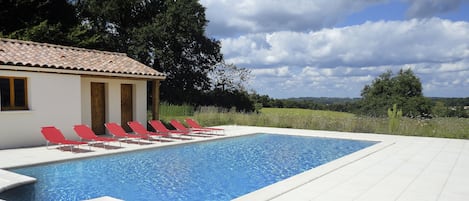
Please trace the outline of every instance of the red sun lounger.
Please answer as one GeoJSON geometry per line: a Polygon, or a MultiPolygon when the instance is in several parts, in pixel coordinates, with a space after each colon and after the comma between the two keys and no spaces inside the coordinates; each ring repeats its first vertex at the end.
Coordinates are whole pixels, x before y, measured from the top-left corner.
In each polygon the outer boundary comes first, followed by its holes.
{"type": "Polygon", "coordinates": [[[151,137],[160,137],[158,138],[165,137],[171,137],[168,133],[152,132],[147,130],[140,122],[135,121],[132,121],[128,122],[129,127],[136,133],[140,135],[147,135],[151,137]]]}
{"type": "MultiPolygon", "coordinates": [[[[189,132],[180,131],[176,130],[170,130],[159,120],[150,120],[148,123],[154,128],[157,133],[162,133],[171,136],[171,138],[175,138],[177,137],[172,136],[175,135],[184,136],[185,135],[190,137],[189,132]]],[[[186,138],[178,138],[179,139],[188,139],[186,138]]]]}
{"type": "Polygon", "coordinates": [[[220,128],[204,127],[199,124],[196,120],[189,118],[185,119],[185,120],[189,127],[191,127],[193,129],[199,129],[213,131],[222,131],[224,134],[224,129],[220,128]]]}
{"type": "Polygon", "coordinates": [[[75,131],[79,137],[83,140],[94,142],[98,142],[103,143],[105,149],[105,144],[106,142],[111,143],[109,142],[119,141],[113,138],[103,137],[97,136],[91,128],[86,125],[75,125],[74,128],[75,131]]]}
{"type": "Polygon", "coordinates": [[[174,119],[170,121],[170,124],[179,131],[186,132],[193,134],[198,134],[194,136],[206,137],[210,137],[210,135],[207,130],[192,129],[185,127],[182,123],[177,120],[174,119]]]}
{"type": "Polygon", "coordinates": [[[71,150],[73,153],[73,147],[75,146],[79,147],[79,145],[86,144],[88,143],[86,142],[85,142],[70,140],[66,139],[62,132],[60,130],[53,126],[47,126],[41,128],[41,132],[46,140],[47,142],[46,147],[50,146],[48,145],[50,144],[67,145],[71,145],[71,150]]]}
{"type": "Polygon", "coordinates": [[[140,143],[140,139],[148,139],[148,136],[146,135],[130,134],[125,131],[119,124],[112,122],[108,123],[106,123],[105,126],[114,137],[120,139],[127,141],[131,139],[138,139],[139,145],[140,143]]]}

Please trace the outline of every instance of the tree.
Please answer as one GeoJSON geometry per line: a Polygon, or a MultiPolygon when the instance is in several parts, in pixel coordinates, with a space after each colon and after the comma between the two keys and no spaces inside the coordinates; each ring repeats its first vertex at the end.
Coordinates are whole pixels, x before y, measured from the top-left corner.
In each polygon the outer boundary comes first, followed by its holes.
{"type": "Polygon", "coordinates": [[[248,83],[251,77],[251,71],[248,69],[239,67],[233,64],[227,64],[224,62],[219,63],[221,64],[216,65],[212,72],[211,72],[209,76],[212,80],[212,89],[219,89],[223,91],[233,91],[237,90],[242,91],[246,91],[246,83],[248,83]]]}
{"type": "Polygon", "coordinates": [[[393,104],[397,104],[398,107],[402,109],[404,116],[411,117],[430,117],[431,111],[431,101],[423,96],[421,83],[418,77],[415,76],[411,69],[404,70],[402,68],[397,75],[393,76],[392,71],[388,71],[378,76],[371,84],[364,87],[361,93],[362,98],[360,105],[361,113],[370,116],[385,116],[387,109],[393,107],[393,104]]]}
{"type": "Polygon", "coordinates": [[[38,25],[46,20],[52,25],[61,24],[65,27],[68,26],[74,26],[78,21],[75,15],[73,6],[65,0],[54,0],[56,1],[40,0],[33,1],[29,0],[2,0],[0,3],[0,31],[4,34],[9,34],[13,32],[38,25]]]}
{"type": "Polygon", "coordinates": [[[4,37],[25,40],[65,45],[71,45],[81,47],[85,47],[95,43],[99,40],[95,35],[90,32],[86,24],[82,24],[76,13],[74,5],[65,0],[57,0],[53,1],[41,0],[34,1],[26,0],[11,1],[13,0],[0,1],[0,37],[4,37]]]}
{"type": "Polygon", "coordinates": [[[249,96],[250,100],[255,103],[260,103],[262,107],[275,107],[282,108],[283,106],[283,102],[280,100],[271,98],[267,95],[260,95],[255,92],[256,91],[251,91],[250,95],[249,96]]]}
{"type": "Polygon", "coordinates": [[[208,75],[223,58],[220,52],[220,42],[214,39],[207,38],[205,35],[205,28],[208,22],[205,18],[205,8],[199,4],[197,0],[181,0],[177,1],[165,0],[165,12],[156,19],[154,28],[156,36],[152,41],[154,47],[156,59],[153,65],[157,70],[167,73],[167,79],[163,82],[161,91],[163,99],[171,101],[188,102],[196,102],[197,96],[199,96],[205,91],[210,89],[211,81],[208,75]]]}
{"type": "Polygon", "coordinates": [[[238,111],[250,112],[256,109],[255,107],[255,103],[247,92],[245,84],[249,82],[250,76],[250,70],[243,68],[237,66],[233,64],[227,64],[223,61],[214,67],[212,71],[210,71],[209,76],[211,80],[211,88],[204,93],[204,98],[197,105],[203,105],[210,104],[215,105],[226,108],[234,108],[238,111]]]}
{"type": "Polygon", "coordinates": [[[441,101],[437,101],[433,107],[432,110],[432,114],[436,117],[447,117],[448,113],[448,109],[445,105],[445,103],[441,101]]]}
{"type": "Polygon", "coordinates": [[[216,89],[209,92],[205,95],[203,96],[204,98],[203,102],[204,104],[217,106],[231,109],[233,108],[240,112],[251,112],[255,110],[255,103],[249,98],[249,94],[245,91],[233,90],[235,91],[221,91],[220,89],[216,89]]]}

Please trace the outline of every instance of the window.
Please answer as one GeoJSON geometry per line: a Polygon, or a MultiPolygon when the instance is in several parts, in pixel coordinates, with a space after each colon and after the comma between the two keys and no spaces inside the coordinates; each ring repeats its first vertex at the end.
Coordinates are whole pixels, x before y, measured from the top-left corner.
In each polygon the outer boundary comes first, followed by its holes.
{"type": "Polygon", "coordinates": [[[27,79],[23,77],[0,77],[0,98],[1,100],[0,105],[2,111],[15,110],[28,110],[27,95],[27,79]]]}

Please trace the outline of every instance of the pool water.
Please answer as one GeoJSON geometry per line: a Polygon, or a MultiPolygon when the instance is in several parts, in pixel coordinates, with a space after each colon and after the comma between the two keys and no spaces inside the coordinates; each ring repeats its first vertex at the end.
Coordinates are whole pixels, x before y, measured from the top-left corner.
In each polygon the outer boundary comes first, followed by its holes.
{"type": "Polygon", "coordinates": [[[0,198],[10,201],[21,200],[80,200],[108,196],[128,201],[141,200],[230,200],[305,171],[343,156],[372,145],[376,142],[269,134],[256,134],[247,136],[197,143],[188,144],[108,156],[16,169],[11,171],[37,178],[37,183],[10,190],[0,194],[0,198]]]}

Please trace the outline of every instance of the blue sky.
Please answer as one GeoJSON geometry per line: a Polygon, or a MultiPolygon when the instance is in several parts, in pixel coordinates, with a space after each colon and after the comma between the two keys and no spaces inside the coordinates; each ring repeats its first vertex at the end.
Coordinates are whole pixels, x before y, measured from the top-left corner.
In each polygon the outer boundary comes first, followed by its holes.
{"type": "Polygon", "coordinates": [[[247,87],[261,94],[265,94],[275,98],[302,97],[360,97],[360,93],[364,86],[371,83],[377,76],[389,70],[396,72],[402,69],[412,69],[422,82],[424,95],[430,97],[469,97],[469,0],[299,0],[200,0],[201,4],[206,7],[206,17],[210,21],[207,28],[208,35],[221,41],[223,53],[226,61],[251,70],[252,77],[247,87]]]}

